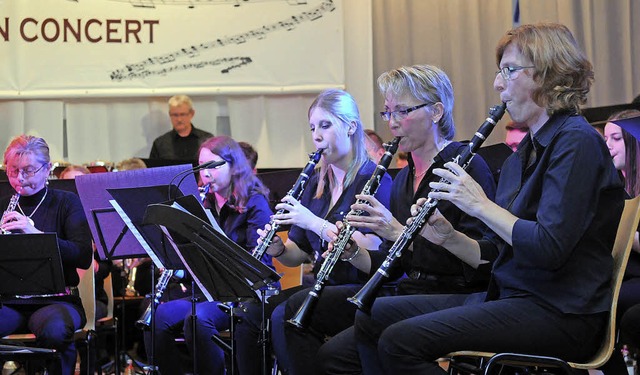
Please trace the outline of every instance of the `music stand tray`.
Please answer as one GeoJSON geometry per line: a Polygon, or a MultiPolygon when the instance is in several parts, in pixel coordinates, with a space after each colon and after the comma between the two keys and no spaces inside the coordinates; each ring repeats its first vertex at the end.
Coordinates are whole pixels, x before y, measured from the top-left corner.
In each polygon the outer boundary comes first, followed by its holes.
{"type": "Polygon", "coordinates": [[[0,252],[0,302],[7,298],[13,298],[18,295],[53,295],[65,292],[65,281],[56,233],[41,233],[37,234],[16,234],[0,235],[0,249],[5,250],[0,252]]]}

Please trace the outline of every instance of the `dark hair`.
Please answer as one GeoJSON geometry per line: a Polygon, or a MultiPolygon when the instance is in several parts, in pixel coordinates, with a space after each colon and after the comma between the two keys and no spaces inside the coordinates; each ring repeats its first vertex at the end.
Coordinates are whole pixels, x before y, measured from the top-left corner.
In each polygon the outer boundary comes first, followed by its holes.
{"type": "Polygon", "coordinates": [[[566,26],[554,23],[539,23],[522,25],[507,32],[498,43],[496,50],[496,57],[498,66],[507,47],[512,44],[527,58],[531,61],[535,69],[532,79],[540,85],[532,94],[532,98],[536,104],[546,109],[549,115],[559,111],[569,111],[580,112],[579,106],[585,103],[594,77],[592,65],[587,59],[584,53],[578,46],[571,32],[566,26]]]}
{"type": "Polygon", "coordinates": [[[269,190],[255,175],[242,149],[238,143],[230,137],[226,136],[217,136],[209,138],[202,143],[199,149],[198,155],[202,149],[206,149],[219,156],[228,163],[231,175],[230,182],[230,190],[231,194],[227,203],[239,212],[243,212],[250,196],[256,193],[261,194],[268,198],[269,190]]]}
{"type": "Polygon", "coordinates": [[[252,145],[246,142],[240,141],[238,143],[249,162],[253,170],[254,168],[255,170],[258,160],[258,154],[256,150],[252,147],[252,145]]]}
{"type": "MultiPolygon", "coordinates": [[[[634,197],[640,195],[640,142],[630,133],[620,126],[625,148],[625,160],[624,175],[625,190],[626,190],[628,194],[634,197]]],[[[631,109],[618,112],[613,114],[608,118],[608,122],[615,120],[617,120],[640,116],[640,110],[631,109]]]]}

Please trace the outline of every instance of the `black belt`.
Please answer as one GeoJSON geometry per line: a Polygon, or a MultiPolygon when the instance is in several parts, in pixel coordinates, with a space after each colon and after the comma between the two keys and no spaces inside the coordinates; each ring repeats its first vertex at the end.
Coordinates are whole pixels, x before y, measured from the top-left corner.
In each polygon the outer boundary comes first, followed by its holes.
{"type": "Polygon", "coordinates": [[[420,280],[437,281],[447,283],[453,283],[458,285],[462,285],[466,284],[466,280],[463,276],[455,275],[437,275],[426,272],[418,269],[411,270],[407,275],[410,279],[416,280],[420,280]]]}

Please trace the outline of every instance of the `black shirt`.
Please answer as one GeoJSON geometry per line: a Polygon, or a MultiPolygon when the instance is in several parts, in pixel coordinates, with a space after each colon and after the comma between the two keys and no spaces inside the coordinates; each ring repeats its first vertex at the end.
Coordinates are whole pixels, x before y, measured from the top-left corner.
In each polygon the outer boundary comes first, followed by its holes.
{"type": "Polygon", "coordinates": [[[197,160],[198,156],[197,154],[199,147],[203,141],[213,136],[213,134],[196,128],[192,125],[192,129],[189,135],[185,137],[181,137],[174,129],[155,139],[151,150],[149,158],[154,159],[180,160],[191,161],[197,160]]]}
{"type": "MultiPolygon", "coordinates": [[[[392,279],[400,277],[402,273],[421,272],[423,276],[428,275],[434,279],[432,283],[425,283],[423,293],[435,293],[472,292],[478,290],[485,290],[489,276],[490,267],[482,267],[479,272],[442,247],[432,243],[420,235],[416,235],[413,241],[413,251],[403,250],[400,258],[390,270],[392,279]]],[[[394,179],[391,192],[390,211],[399,222],[404,224],[410,216],[410,207],[419,197],[426,197],[431,190],[429,183],[433,181],[439,181],[441,177],[431,174],[434,168],[444,168],[444,164],[460,154],[467,145],[457,142],[451,142],[435,158],[433,163],[414,194],[413,189],[415,170],[411,157],[409,155],[409,165],[402,169],[394,179]]],[[[440,201],[437,207],[442,214],[456,229],[472,238],[480,239],[486,227],[481,221],[466,214],[448,201],[440,201]]],[[[467,171],[481,186],[489,198],[493,200],[496,188],[492,172],[482,157],[476,155],[472,160],[467,171]]],[[[385,240],[378,252],[370,252],[372,259],[372,273],[378,269],[394,242],[385,240]]],[[[401,283],[410,282],[402,279],[401,283]]]]}

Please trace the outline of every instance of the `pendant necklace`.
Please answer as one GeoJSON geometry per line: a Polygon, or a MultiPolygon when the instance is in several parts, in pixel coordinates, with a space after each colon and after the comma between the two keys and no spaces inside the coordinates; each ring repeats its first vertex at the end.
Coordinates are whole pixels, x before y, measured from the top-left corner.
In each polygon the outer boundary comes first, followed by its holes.
{"type": "Polygon", "coordinates": [[[37,205],[31,213],[30,215],[26,215],[22,209],[20,205],[20,203],[18,203],[18,207],[22,215],[26,217],[31,226],[34,226],[34,222],[32,218],[32,217],[39,208],[43,202],[46,197],[48,192],[48,188],[45,187],[45,193],[38,204],[37,205]]]}

